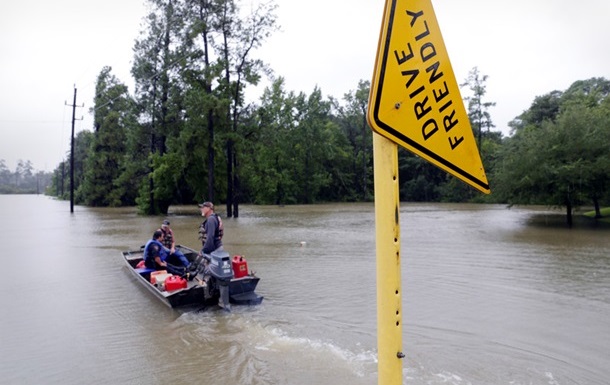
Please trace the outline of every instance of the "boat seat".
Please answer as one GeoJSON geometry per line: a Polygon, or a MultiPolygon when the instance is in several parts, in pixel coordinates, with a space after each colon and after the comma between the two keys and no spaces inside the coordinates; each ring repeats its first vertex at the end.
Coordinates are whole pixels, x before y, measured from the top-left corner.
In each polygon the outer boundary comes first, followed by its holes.
{"type": "Polygon", "coordinates": [[[156,271],[156,270],[152,268],[145,267],[143,268],[138,268],[134,269],[138,274],[142,275],[149,274],[152,272],[156,271]]]}

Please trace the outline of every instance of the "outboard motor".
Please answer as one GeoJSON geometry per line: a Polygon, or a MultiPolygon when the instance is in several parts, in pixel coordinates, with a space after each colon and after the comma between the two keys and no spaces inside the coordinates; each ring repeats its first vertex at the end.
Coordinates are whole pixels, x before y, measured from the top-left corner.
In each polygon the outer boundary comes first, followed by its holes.
{"type": "Polygon", "coordinates": [[[209,273],[216,281],[220,296],[219,305],[225,309],[230,311],[229,294],[229,284],[233,276],[233,272],[231,264],[231,259],[229,253],[222,249],[220,250],[216,250],[210,254],[204,256],[209,262],[209,273]]]}

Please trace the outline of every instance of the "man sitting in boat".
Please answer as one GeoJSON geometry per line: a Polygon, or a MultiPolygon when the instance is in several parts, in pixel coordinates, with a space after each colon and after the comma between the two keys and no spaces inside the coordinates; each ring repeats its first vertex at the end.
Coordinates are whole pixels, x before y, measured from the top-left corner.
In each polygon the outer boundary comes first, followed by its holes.
{"type": "Polygon", "coordinates": [[[145,267],[152,268],[158,270],[167,270],[169,273],[182,276],[188,272],[188,259],[186,262],[186,266],[180,267],[174,265],[167,262],[167,258],[169,257],[169,250],[165,248],[162,242],[163,240],[163,233],[161,229],[157,229],[153,234],[152,239],[147,242],[144,251],[145,267]]]}
{"type": "Polygon", "coordinates": [[[186,267],[190,267],[190,262],[183,253],[179,250],[175,248],[175,238],[172,230],[170,227],[170,222],[167,220],[163,220],[160,231],[161,230],[163,234],[162,242],[165,248],[169,250],[169,256],[170,260],[177,259],[186,267]]]}

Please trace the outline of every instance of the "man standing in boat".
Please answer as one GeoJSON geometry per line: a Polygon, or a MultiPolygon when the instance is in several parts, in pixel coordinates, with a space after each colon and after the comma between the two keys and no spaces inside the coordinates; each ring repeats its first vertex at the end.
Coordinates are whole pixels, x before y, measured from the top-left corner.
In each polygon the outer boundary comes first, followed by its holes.
{"type": "Polygon", "coordinates": [[[209,254],[218,249],[222,249],[222,239],[224,231],[222,220],[214,211],[214,206],[212,202],[207,201],[199,205],[201,211],[201,215],[207,219],[202,224],[202,231],[200,230],[203,245],[202,254],[209,254]]]}
{"type": "MultiPolygon", "coordinates": [[[[212,202],[207,201],[199,205],[201,211],[201,215],[206,218],[200,227],[200,237],[203,246],[200,255],[204,260],[201,265],[203,274],[203,281],[205,282],[204,291],[205,298],[210,298],[210,282],[216,282],[211,280],[210,254],[217,250],[223,250],[222,239],[224,232],[223,224],[221,219],[214,211],[214,206],[212,202]]],[[[217,288],[221,293],[218,305],[223,308],[229,308],[228,290],[228,286],[225,285],[217,288]]]]}

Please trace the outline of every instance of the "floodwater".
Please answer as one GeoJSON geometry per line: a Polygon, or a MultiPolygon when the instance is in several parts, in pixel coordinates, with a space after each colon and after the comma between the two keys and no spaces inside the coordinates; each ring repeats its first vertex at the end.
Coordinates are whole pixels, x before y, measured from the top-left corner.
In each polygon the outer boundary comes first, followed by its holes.
{"type": "MultiPolygon", "coordinates": [[[[257,292],[266,298],[258,307],[234,307],[230,314],[214,307],[203,311],[178,311],[167,308],[134,280],[123,265],[121,251],[140,247],[165,218],[138,216],[134,209],[94,209],[77,206],[71,215],[68,203],[41,196],[0,196],[2,263],[4,273],[0,283],[0,382],[8,384],[308,384],[356,385],[378,383],[377,360],[374,204],[338,204],[303,206],[241,206],[239,219],[225,219],[225,248],[232,254],[242,254],[261,279],[257,292]]],[[[508,208],[498,205],[402,204],[400,217],[402,257],[404,384],[608,385],[610,378],[610,230],[596,228],[567,228],[544,208],[508,208]]],[[[178,242],[198,249],[197,230],[201,219],[197,206],[171,208],[169,217],[178,242]]]]}

